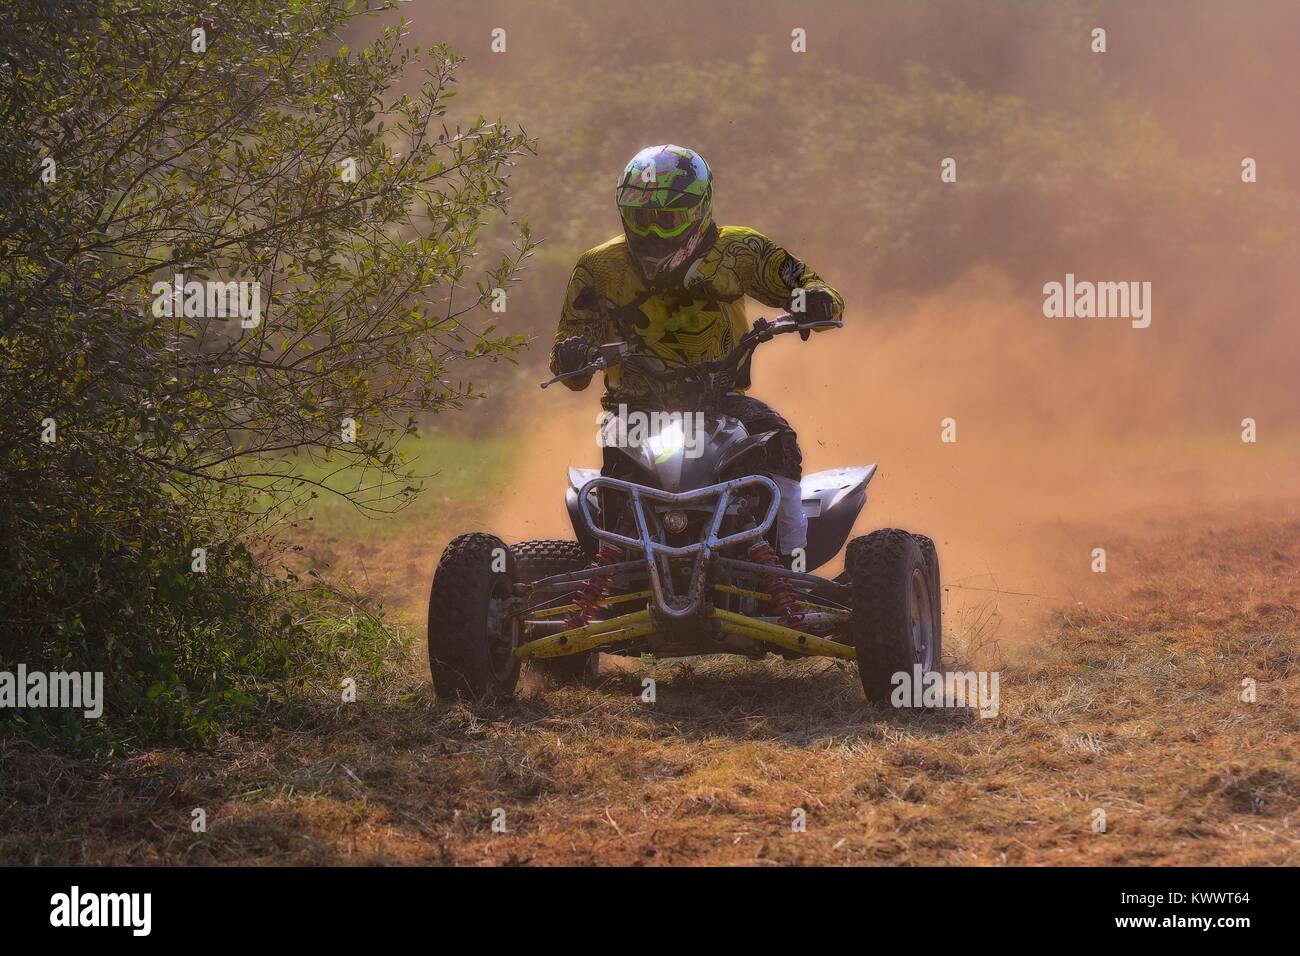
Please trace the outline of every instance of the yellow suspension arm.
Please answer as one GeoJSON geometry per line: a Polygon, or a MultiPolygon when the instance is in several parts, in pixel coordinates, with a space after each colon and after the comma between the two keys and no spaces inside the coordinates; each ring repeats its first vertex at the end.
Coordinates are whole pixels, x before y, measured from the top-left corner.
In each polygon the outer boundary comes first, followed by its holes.
{"type": "Polygon", "coordinates": [[[856,659],[856,652],[854,647],[776,624],[751,618],[721,609],[715,608],[712,616],[720,620],[723,631],[769,643],[800,653],[846,659],[856,659]]]}
{"type": "Polygon", "coordinates": [[[655,628],[650,619],[650,610],[646,608],[626,615],[573,628],[523,644],[514,651],[515,656],[521,658],[544,658],[564,656],[649,634],[655,628]]]}

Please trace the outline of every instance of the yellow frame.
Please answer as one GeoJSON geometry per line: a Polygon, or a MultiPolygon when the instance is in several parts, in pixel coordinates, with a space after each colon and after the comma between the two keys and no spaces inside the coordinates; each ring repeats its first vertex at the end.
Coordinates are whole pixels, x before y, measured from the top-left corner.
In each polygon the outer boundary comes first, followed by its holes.
{"type": "MultiPolygon", "coordinates": [[[[519,659],[562,657],[652,634],[655,628],[649,607],[607,620],[595,622],[529,641],[515,649],[514,654],[519,659]]],[[[720,621],[721,631],[746,637],[811,656],[825,656],[849,660],[856,659],[856,651],[852,646],[770,622],[757,619],[714,607],[711,617],[720,621]]],[[[649,596],[649,591],[608,598],[598,606],[607,606],[649,596]]],[[[715,585],[719,590],[770,600],[769,595],[747,591],[727,585],[715,585]]],[[[847,618],[848,611],[806,603],[802,606],[815,608],[847,618]]],[[[574,609],[573,605],[536,612],[538,616],[551,616],[574,609]]]]}

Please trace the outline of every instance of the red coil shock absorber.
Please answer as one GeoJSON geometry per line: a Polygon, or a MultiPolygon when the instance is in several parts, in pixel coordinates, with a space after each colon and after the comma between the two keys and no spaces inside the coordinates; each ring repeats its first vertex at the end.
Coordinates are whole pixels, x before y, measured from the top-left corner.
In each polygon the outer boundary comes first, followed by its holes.
{"type": "MultiPolygon", "coordinates": [[[[566,628],[574,628],[582,626],[590,622],[601,600],[607,595],[613,576],[612,572],[593,575],[586,579],[578,589],[572,601],[577,607],[565,617],[566,628]]],[[[621,552],[611,544],[602,544],[589,568],[593,569],[615,564],[621,559],[621,552]]]]}
{"type": "MultiPolygon", "coordinates": [[[[771,597],[780,624],[789,628],[802,629],[804,616],[799,607],[797,596],[789,586],[789,579],[783,576],[773,575],[762,575],[760,579],[763,588],[771,597]]],[[[750,547],[749,556],[752,561],[784,570],[778,555],[766,540],[761,540],[750,547]]]]}

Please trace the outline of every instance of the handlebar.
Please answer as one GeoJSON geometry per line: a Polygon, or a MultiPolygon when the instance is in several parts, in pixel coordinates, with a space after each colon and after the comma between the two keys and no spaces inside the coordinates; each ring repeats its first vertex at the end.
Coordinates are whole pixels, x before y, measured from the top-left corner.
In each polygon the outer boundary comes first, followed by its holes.
{"type": "MultiPolygon", "coordinates": [[[[777,335],[798,332],[806,340],[811,331],[842,327],[842,320],[801,321],[788,313],[782,313],[770,320],[760,317],[727,356],[719,360],[675,367],[661,371],[639,370],[641,374],[666,382],[677,381],[725,371],[737,371],[744,358],[755,350],[758,344],[769,341],[777,335]]],[[[625,359],[634,354],[628,342],[618,341],[598,346],[596,357],[586,366],[554,377],[539,384],[542,389],[564,380],[586,376],[621,365],[625,359]]]]}

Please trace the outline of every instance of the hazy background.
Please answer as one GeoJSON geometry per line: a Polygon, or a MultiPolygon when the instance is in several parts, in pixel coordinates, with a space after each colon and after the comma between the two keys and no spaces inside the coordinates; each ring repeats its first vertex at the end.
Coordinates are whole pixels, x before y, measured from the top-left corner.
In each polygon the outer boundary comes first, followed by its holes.
{"type": "Polygon", "coordinates": [[[518,367],[499,367],[487,383],[492,396],[469,414],[432,423],[432,444],[454,442],[457,489],[480,488],[445,496],[435,480],[425,503],[399,516],[403,601],[417,606],[446,537],[484,523],[507,540],[568,534],[561,498],[565,463],[596,464],[596,392],[537,391],[568,272],[579,252],[618,233],[612,186],[625,163],[642,146],[671,141],[697,149],[713,166],[718,220],[760,228],[803,258],[846,295],[846,328],[807,342],[779,341],[758,354],[753,393],[781,409],[801,434],[807,470],[874,461],[882,466],[858,532],[896,523],[936,537],[944,564],[949,632],[1022,636],[1044,610],[1089,597],[1099,585],[1120,596],[1132,586],[1131,542],[1166,525],[1212,527],[1295,513],[1300,481],[1300,326],[1295,305],[1300,278],[1298,6],[1294,3],[846,2],[414,2],[402,5],[414,43],[448,42],[465,58],[454,115],[501,117],[539,137],[540,154],[515,170],[513,214],[546,240],[498,324],[539,337],[518,367]],[[1140,331],[1124,320],[1046,320],[1041,286],[1070,272],[1087,281],[1151,281],[1153,323],[1140,331]],[[1108,548],[1108,574],[1089,573],[1092,548],[1108,548]],[[1258,444],[1240,442],[1242,418],[1259,421],[1258,444]],[[958,443],[940,443],[940,420],[957,420],[958,443]],[[942,158],[957,159],[958,183],[940,182],[942,158]],[[1089,51],[1093,27],[1107,29],[1107,53],[1089,51]],[[1259,182],[1242,184],[1241,160],[1257,160],[1259,182]],[[792,28],[807,30],[807,53],[790,52],[792,28]],[[506,29],[507,52],[489,52],[493,28],[506,29]],[[475,441],[494,442],[478,470],[475,441]]]}

